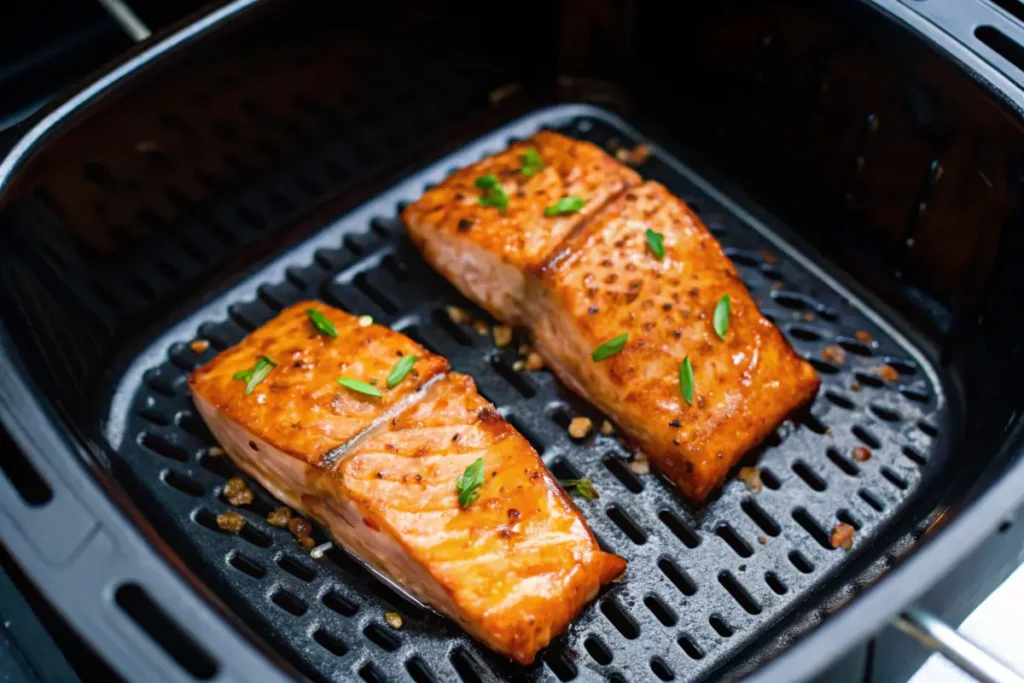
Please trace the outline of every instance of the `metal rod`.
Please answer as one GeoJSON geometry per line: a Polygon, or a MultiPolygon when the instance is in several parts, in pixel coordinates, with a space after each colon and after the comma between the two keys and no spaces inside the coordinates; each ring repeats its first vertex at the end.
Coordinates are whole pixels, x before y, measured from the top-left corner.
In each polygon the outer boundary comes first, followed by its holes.
{"type": "Polygon", "coordinates": [[[1024,683],[1024,677],[1002,661],[960,634],[931,613],[919,608],[911,607],[897,617],[893,623],[895,627],[916,640],[928,649],[938,652],[964,672],[983,683],[1024,683]]]}
{"type": "Polygon", "coordinates": [[[151,36],[152,32],[131,8],[121,0],[98,0],[99,3],[133,41],[140,42],[151,36]]]}

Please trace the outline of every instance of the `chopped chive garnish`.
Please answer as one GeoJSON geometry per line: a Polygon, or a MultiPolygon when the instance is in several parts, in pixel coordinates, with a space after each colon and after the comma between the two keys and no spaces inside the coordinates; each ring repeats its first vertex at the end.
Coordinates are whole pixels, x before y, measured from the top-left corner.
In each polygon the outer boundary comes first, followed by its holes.
{"type": "Polygon", "coordinates": [[[387,379],[387,388],[390,389],[399,384],[412,369],[418,357],[414,355],[408,355],[401,358],[393,367],[387,379]]]}
{"type": "Polygon", "coordinates": [[[628,339],[628,333],[624,333],[616,337],[603,343],[592,352],[592,360],[598,362],[620,352],[625,346],[628,339]]]}
{"type": "Polygon", "coordinates": [[[573,214],[582,209],[585,205],[584,200],[577,196],[566,196],[556,202],[556,203],[545,208],[544,215],[548,217],[573,214]]]}
{"type": "Polygon", "coordinates": [[[456,486],[459,493],[459,501],[460,505],[463,509],[467,508],[470,504],[479,498],[479,492],[476,490],[483,486],[484,482],[484,461],[482,457],[477,459],[470,465],[466,469],[463,474],[456,479],[456,486]]]}
{"type": "Polygon", "coordinates": [[[646,232],[646,236],[648,244],[652,252],[656,259],[661,260],[664,258],[665,252],[663,244],[664,239],[664,235],[647,228],[646,232]]]}
{"type": "Polygon", "coordinates": [[[731,307],[730,295],[726,294],[717,302],[713,315],[713,326],[716,333],[720,339],[724,340],[728,330],[731,307]]]}
{"type": "Polygon", "coordinates": [[[342,377],[337,380],[338,383],[347,388],[357,392],[379,398],[382,397],[381,392],[375,387],[370,384],[352,378],[342,377]]]}
{"type": "Polygon", "coordinates": [[[264,355],[257,362],[253,368],[236,372],[233,376],[234,380],[246,381],[245,396],[250,395],[257,385],[262,382],[277,364],[269,357],[264,355]]]}
{"type": "Polygon", "coordinates": [[[498,208],[501,213],[504,213],[507,208],[509,201],[508,195],[506,194],[497,177],[492,174],[488,174],[479,178],[475,181],[475,185],[484,192],[478,199],[479,205],[498,208]]]}
{"type": "Polygon", "coordinates": [[[567,480],[559,482],[567,492],[576,493],[585,499],[591,501],[599,498],[599,494],[589,479],[579,479],[575,480],[567,480]]]}
{"type": "Polygon", "coordinates": [[[680,390],[683,397],[688,403],[692,405],[694,392],[694,381],[692,365],[690,360],[687,355],[681,363],[679,372],[680,390]]]}
{"type": "Polygon", "coordinates": [[[521,171],[525,177],[531,177],[545,167],[545,163],[535,148],[529,148],[520,157],[523,165],[521,171]]]}
{"type": "Polygon", "coordinates": [[[306,310],[307,315],[314,328],[319,332],[333,338],[338,338],[338,333],[336,327],[325,315],[316,309],[312,308],[306,310]]]}

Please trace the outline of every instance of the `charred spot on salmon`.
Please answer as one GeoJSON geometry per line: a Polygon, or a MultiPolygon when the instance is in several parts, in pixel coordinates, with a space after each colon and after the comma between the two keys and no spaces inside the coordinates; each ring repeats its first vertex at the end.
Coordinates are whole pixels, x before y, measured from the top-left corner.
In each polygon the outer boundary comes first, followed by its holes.
{"type": "Polygon", "coordinates": [[[462,233],[468,232],[473,226],[473,221],[466,219],[461,219],[458,223],[457,230],[462,233]]]}
{"type": "Polygon", "coordinates": [[[692,474],[694,470],[694,466],[693,463],[688,460],[684,462],[685,470],[686,468],[687,472],[692,474]]]}
{"type": "Polygon", "coordinates": [[[499,413],[492,407],[488,406],[479,410],[477,414],[477,420],[486,424],[489,423],[496,423],[504,421],[499,413]]]}
{"type": "Polygon", "coordinates": [[[595,314],[599,311],[598,307],[594,306],[590,306],[588,309],[588,313],[591,314],[595,314]]]}
{"type": "Polygon", "coordinates": [[[507,515],[509,520],[514,522],[514,521],[519,519],[520,515],[519,511],[513,508],[508,510],[507,515]]]}
{"type": "Polygon", "coordinates": [[[453,442],[457,442],[460,437],[460,435],[461,434],[458,433],[454,434],[451,440],[453,442]]]}
{"type": "Polygon", "coordinates": [[[673,420],[669,422],[669,426],[674,428],[678,428],[682,426],[682,423],[678,420],[673,420]]]}
{"type": "Polygon", "coordinates": [[[258,447],[256,443],[255,442],[250,440],[248,444],[251,449],[255,451],[258,451],[258,447]]]}

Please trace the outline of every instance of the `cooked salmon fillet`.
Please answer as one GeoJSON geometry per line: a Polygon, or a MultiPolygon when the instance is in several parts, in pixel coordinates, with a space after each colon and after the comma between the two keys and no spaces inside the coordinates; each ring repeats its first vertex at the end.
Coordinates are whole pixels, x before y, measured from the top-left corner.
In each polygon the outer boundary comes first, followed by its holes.
{"type": "Polygon", "coordinates": [[[602,586],[625,571],[625,560],[602,551],[577,509],[549,474],[534,449],[477,391],[471,378],[448,371],[448,363],[401,334],[376,325],[361,328],[358,318],[316,302],[302,301],[193,372],[188,381],[197,408],[232,460],[290,507],[321,522],[335,540],[445,615],[492,649],[525,664],[569,623],[602,586]],[[456,482],[481,457],[484,473],[477,499],[462,507],[456,482]],[[410,373],[390,389],[387,379],[397,361],[412,354],[417,357],[410,373]],[[247,374],[264,356],[276,363],[247,395],[247,374]],[[337,338],[317,330],[306,312],[313,308],[334,326],[337,338]],[[339,385],[338,377],[352,378],[380,391],[380,398],[339,385]]]}
{"type": "Polygon", "coordinates": [[[817,391],[820,379],[757,308],[728,258],[697,216],[657,182],[638,186],[635,174],[597,149],[548,132],[458,172],[403,211],[403,220],[427,259],[466,295],[504,321],[528,328],[542,357],[564,383],[608,414],[620,427],[687,496],[699,503],[723,482],[731,467],[817,391]],[[480,193],[471,191],[472,178],[500,169],[517,168],[515,161],[532,144],[549,167],[573,168],[565,159],[581,158],[583,148],[596,160],[584,165],[589,200],[573,219],[547,217],[528,193],[522,197],[510,194],[505,215],[475,203],[480,193]],[[712,323],[715,306],[724,295],[730,296],[731,314],[725,340],[717,338],[712,323]],[[596,362],[591,355],[599,346],[625,333],[629,337],[622,351],[596,362]],[[683,400],[679,365],[688,357],[693,373],[693,404],[683,400]],[[648,229],[663,239],[664,256],[659,260],[648,242],[648,229]],[[472,224],[460,234],[457,222],[465,217],[472,224]]]}
{"type": "Polygon", "coordinates": [[[526,273],[542,265],[573,229],[623,189],[640,183],[639,176],[591,143],[578,141],[543,130],[530,138],[456,172],[405,209],[402,215],[413,241],[419,246],[427,261],[469,297],[502,321],[521,323],[526,273]],[[494,192],[477,186],[478,181],[491,175],[499,182],[508,202],[505,208],[480,203],[494,192]],[[580,198],[583,207],[565,215],[545,216],[545,210],[568,198],[580,198]],[[529,163],[532,155],[541,162],[529,163]]]}
{"type": "Polygon", "coordinates": [[[621,195],[569,238],[530,287],[531,328],[538,351],[562,381],[610,415],[688,497],[699,502],[722,483],[731,467],[748,451],[762,441],[789,413],[812,398],[820,382],[811,365],[797,355],[775,326],[763,317],[718,242],[689,208],[659,183],[648,182],[621,195]],[[713,326],[713,312],[723,296],[729,295],[731,312],[724,340],[718,337],[713,326]],[[623,350],[595,363],[591,352],[624,332],[629,335],[623,350]],[[687,357],[692,368],[692,404],[683,399],[679,367],[687,357]],[[647,242],[647,229],[663,235],[664,258],[656,258],[647,242]]]}

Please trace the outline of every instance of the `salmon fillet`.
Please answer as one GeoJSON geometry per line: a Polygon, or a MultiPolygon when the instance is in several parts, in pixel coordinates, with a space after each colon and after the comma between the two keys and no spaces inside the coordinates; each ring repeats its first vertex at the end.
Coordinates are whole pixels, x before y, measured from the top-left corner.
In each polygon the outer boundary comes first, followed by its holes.
{"type": "Polygon", "coordinates": [[[526,273],[543,265],[573,229],[623,189],[640,183],[639,176],[591,143],[577,141],[543,130],[530,138],[456,172],[405,209],[402,216],[411,237],[431,265],[447,277],[462,292],[499,319],[515,324],[521,322],[526,273]],[[504,210],[497,206],[480,204],[482,198],[494,192],[477,186],[478,181],[491,175],[499,182],[508,202],[504,210]],[[570,213],[546,217],[544,210],[571,196],[581,199],[582,207],[570,213]],[[529,164],[533,151],[541,164],[529,164]]]}
{"type": "Polygon", "coordinates": [[[625,560],[601,550],[581,515],[544,467],[534,448],[478,393],[471,378],[448,371],[448,363],[401,334],[376,325],[361,327],[356,317],[313,301],[293,306],[192,373],[189,384],[196,407],[233,462],[292,508],[319,521],[335,540],[462,627],[493,650],[526,665],[597,593],[600,587],[625,571],[625,560]],[[479,458],[483,458],[483,484],[476,490],[479,497],[463,509],[456,481],[479,458]],[[397,361],[412,354],[418,358],[409,373],[390,389],[387,379],[397,361]],[[254,368],[264,356],[277,364],[246,394],[250,378],[238,375],[254,368]],[[337,384],[340,376],[362,381],[383,395],[378,398],[337,384]],[[337,338],[319,331],[311,322],[307,310],[314,309],[333,325],[337,338]]]}
{"type": "MultiPolygon", "coordinates": [[[[604,411],[690,499],[700,503],[723,482],[731,467],[771,432],[790,413],[815,396],[820,379],[757,308],[728,258],[697,216],[659,184],[649,182],[637,187],[638,176],[594,147],[551,133],[544,133],[457,173],[404,210],[403,220],[428,261],[469,297],[505,322],[526,327],[547,364],[566,385],[604,411]],[[509,169],[515,178],[516,161],[531,144],[547,165],[587,178],[588,203],[570,218],[547,217],[531,194],[510,195],[505,215],[478,204],[470,182],[481,174],[509,169]],[[728,293],[732,311],[725,340],[717,338],[711,321],[717,302],[728,293]],[[591,356],[596,348],[625,333],[629,340],[619,353],[596,363],[591,356]],[[693,404],[686,402],[681,393],[680,364],[687,357],[693,369],[693,404]],[[648,243],[648,229],[663,236],[664,257],[659,260],[648,243]],[[576,170],[571,160],[583,157],[593,158],[576,170]],[[460,234],[457,221],[464,219],[471,224],[460,234]]],[[[556,188],[562,173],[550,177],[556,188]]],[[[547,202],[561,190],[546,193],[547,202]]]]}
{"type": "Polygon", "coordinates": [[[787,415],[813,397],[820,382],[811,365],[798,356],[776,327],[762,316],[721,246],[689,208],[660,184],[649,182],[622,194],[567,240],[530,288],[532,331],[538,351],[561,380],[608,414],[647,453],[653,463],[697,503],[722,484],[731,467],[775,429],[787,415]],[[713,328],[713,312],[723,296],[729,295],[731,312],[724,341],[713,328]],[[627,332],[628,340],[621,351],[595,363],[591,353],[605,342],[627,332]],[[687,357],[692,368],[692,404],[683,399],[679,367],[687,357]],[[657,260],[647,241],[647,229],[663,234],[664,258],[657,260]]]}

